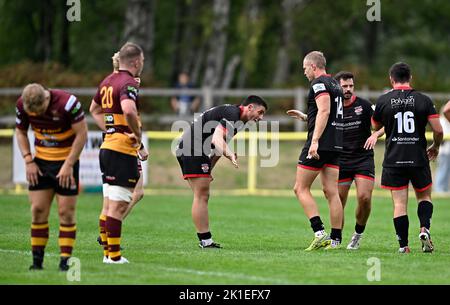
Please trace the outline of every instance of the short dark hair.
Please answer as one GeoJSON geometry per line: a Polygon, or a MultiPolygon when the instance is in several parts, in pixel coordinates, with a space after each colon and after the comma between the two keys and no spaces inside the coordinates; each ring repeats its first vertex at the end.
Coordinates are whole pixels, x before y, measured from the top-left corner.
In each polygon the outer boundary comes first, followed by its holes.
{"type": "Polygon", "coordinates": [[[246,106],[252,104],[256,104],[262,106],[266,109],[266,111],[268,110],[268,106],[265,100],[262,98],[258,96],[254,95],[249,95],[251,96],[246,97],[241,103],[242,106],[246,106]]]}
{"type": "Polygon", "coordinates": [[[407,64],[403,62],[400,62],[393,64],[389,71],[389,73],[391,77],[394,81],[396,83],[405,83],[410,81],[411,79],[411,70],[408,64],[407,64]]]}
{"type": "Polygon", "coordinates": [[[354,80],[354,76],[353,73],[346,71],[339,71],[334,77],[335,80],[339,82],[340,82],[341,79],[345,81],[345,80],[352,79],[354,80]]]}
{"type": "Polygon", "coordinates": [[[141,47],[135,43],[127,42],[121,48],[119,52],[119,58],[121,63],[128,64],[143,54],[143,51],[141,47]]]}

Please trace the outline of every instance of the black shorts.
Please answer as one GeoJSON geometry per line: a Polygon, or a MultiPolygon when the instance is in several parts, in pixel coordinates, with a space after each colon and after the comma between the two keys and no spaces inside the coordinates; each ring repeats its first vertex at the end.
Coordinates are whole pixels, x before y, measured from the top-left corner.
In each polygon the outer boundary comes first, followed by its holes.
{"type": "Polygon", "coordinates": [[[318,151],[320,159],[319,160],[315,159],[308,159],[306,158],[308,154],[309,148],[304,147],[300,155],[298,163],[298,167],[314,171],[318,171],[325,167],[329,167],[339,169],[339,159],[340,153],[331,151],[318,151]]]}
{"type": "Polygon", "coordinates": [[[204,177],[206,178],[211,177],[211,161],[208,156],[204,155],[205,156],[182,156],[176,157],[180,165],[184,179],[193,178],[200,178],[204,177]]]}
{"type": "Polygon", "coordinates": [[[134,188],[140,176],[138,169],[138,164],[137,157],[129,155],[106,149],[101,149],[100,152],[99,157],[103,183],[130,188],[134,188]]]}
{"type": "Polygon", "coordinates": [[[340,165],[339,178],[339,184],[351,184],[354,179],[357,178],[365,179],[373,181],[375,180],[375,168],[374,161],[373,157],[368,157],[368,158],[355,165],[350,168],[346,166],[341,163],[340,165]]]}
{"type": "Polygon", "coordinates": [[[422,167],[384,167],[382,173],[381,183],[381,187],[386,189],[395,190],[407,189],[410,181],[414,188],[418,192],[422,192],[428,189],[432,186],[432,180],[431,171],[429,166],[422,167]]]}
{"type": "Polygon", "coordinates": [[[61,168],[65,161],[53,161],[43,160],[38,158],[34,158],[34,161],[39,168],[43,175],[43,176],[38,175],[38,184],[34,186],[29,185],[29,190],[31,191],[49,189],[54,189],[57,194],[65,196],[73,196],[78,195],[79,191],[79,161],[76,162],[73,167],[73,173],[75,181],[75,185],[68,188],[64,188],[59,185],[59,181],[57,176],[61,168]]]}

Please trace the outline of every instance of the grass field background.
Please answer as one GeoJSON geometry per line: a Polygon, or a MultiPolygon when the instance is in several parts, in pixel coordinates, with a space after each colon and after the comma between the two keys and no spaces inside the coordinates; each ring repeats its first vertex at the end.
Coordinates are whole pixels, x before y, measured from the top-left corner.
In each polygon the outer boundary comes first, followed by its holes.
{"type": "MultiPolygon", "coordinates": [[[[77,241],[73,255],[81,260],[81,284],[450,284],[450,207],[447,199],[435,199],[435,211],[432,226],[432,235],[437,250],[430,255],[420,252],[415,201],[410,201],[410,245],[413,252],[409,255],[400,255],[392,223],[392,206],[390,198],[374,198],[373,209],[360,250],[352,252],[344,249],[328,252],[321,250],[310,253],[304,252],[312,237],[312,232],[301,208],[294,197],[247,197],[215,196],[213,192],[210,202],[210,217],[213,237],[225,247],[220,250],[203,250],[198,248],[195,230],[190,218],[191,196],[148,196],[143,199],[125,222],[123,228],[123,255],[132,262],[126,265],[106,265],[102,263],[102,251],[96,240],[98,233],[98,215],[101,205],[101,194],[80,195],[77,212],[77,241]],[[374,256],[381,260],[381,282],[369,282],[366,277],[369,267],[366,260],[374,256]]],[[[1,195],[0,200],[0,284],[72,284],[78,282],[68,282],[64,273],[57,271],[59,250],[57,245],[58,223],[55,206],[53,206],[50,221],[50,238],[47,248],[43,272],[28,272],[31,259],[29,240],[30,213],[28,197],[1,195]]],[[[343,236],[345,245],[353,232],[355,198],[350,198],[346,211],[346,225],[343,236]]],[[[319,199],[322,217],[329,231],[328,211],[325,200],[319,199]]]]}

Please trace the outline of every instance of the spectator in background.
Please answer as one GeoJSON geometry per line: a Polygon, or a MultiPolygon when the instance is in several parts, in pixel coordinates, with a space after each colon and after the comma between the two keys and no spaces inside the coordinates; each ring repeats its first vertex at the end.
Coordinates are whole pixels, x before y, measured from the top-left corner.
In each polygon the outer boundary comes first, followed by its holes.
{"type": "MultiPolygon", "coordinates": [[[[449,191],[450,169],[450,141],[446,140],[441,146],[438,157],[438,165],[436,169],[436,180],[435,193],[444,193],[449,191]]],[[[450,135],[450,122],[445,118],[444,113],[444,107],[442,107],[441,112],[440,121],[444,132],[444,136],[450,135]]]]}
{"type": "MultiPolygon", "coordinates": [[[[191,115],[199,109],[200,104],[200,100],[198,97],[185,94],[180,94],[182,95],[175,96],[171,98],[171,105],[173,110],[180,116],[186,116],[191,115]]],[[[189,79],[189,75],[185,72],[181,72],[178,77],[178,81],[175,87],[177,89],[191,89],[195,88],[189,79]]]]}

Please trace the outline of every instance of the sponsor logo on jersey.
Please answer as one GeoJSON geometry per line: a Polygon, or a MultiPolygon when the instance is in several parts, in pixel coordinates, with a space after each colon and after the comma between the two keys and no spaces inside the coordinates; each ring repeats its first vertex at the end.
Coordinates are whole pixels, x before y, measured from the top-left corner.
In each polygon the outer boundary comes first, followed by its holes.
{"type": "Polygon", "coordinates": [[[316,84],[312,86],[314,93],[317,93],[321,91],[326,91],[326,89],[325,84],[321,83],[317,83],[319,84],[316,84]]]}
{"type": "Polygon", "coordinates": [[[76,105],[71,112],[73,114],[75,114],[81,107],[81,103],[79,102],[78,101],[76,105]]]}
{"type": "Polygon", "coordinates": [[[202,164],[201,166],[202,170],[204,173],[208,173],[209,169],[209,165],[207,164],[202,164]]]}
{"type": "Polygon", "coordinates": [[[394,108],[398,107],[409,106],[414,107],[415,103],[415,100],[413,96],[408,96],[408,97],[404,99],[398,98],[392,98],[390,102],[391,102],[391,107],[394,108]]]}
{"type": "Polygon", "coordinates": [[[105,114],[104,119],[105,123],[111,125],[115,124],[114,123],[114,118],[113,114],[105,114]]]}
{"type": "Polygon", "coordinates": [[[356,115],[361,115],[363,111],[363,110],[362,106],[356,106],[354,110],[356,115]]]}

